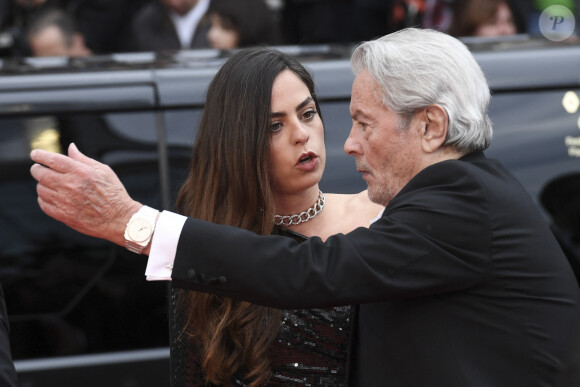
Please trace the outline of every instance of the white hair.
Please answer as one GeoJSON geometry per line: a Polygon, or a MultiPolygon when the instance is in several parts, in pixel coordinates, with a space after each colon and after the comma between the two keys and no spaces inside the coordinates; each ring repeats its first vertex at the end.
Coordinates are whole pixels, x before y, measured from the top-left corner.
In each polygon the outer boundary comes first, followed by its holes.
{"type": "Polygon", "coordinates": [[[362,43],[354,50],[351,60],[351,66],[355,75],[366,69],[382,90],[382,102],[389,109],[400,115],[402,120],[400,126],[406,127],[415,113],[432,104],[438,104],[446,110],[449,121],[448,133],[444,144],[452,146],[460,152],[466,152],[485,149],[489,146],[492,135],[492,125],[487,113],[490,97],[490,91],[483,72],[465,45],[447,34],[432,30],[412,28],[407,28],[375,40],[362,43]]]}

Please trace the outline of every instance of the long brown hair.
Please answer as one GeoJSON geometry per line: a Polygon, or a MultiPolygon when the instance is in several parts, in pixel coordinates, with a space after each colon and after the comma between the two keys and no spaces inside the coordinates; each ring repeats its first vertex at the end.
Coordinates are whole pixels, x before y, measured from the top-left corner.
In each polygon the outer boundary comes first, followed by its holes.
{"type": "MultiPolygon", "coordinates": [[[[177,210],[182,214],[217,223],[230,225],[250,230],[260,234],[271,234],[273,227],[274,204],[269,171],[269,151],[271,131],[271,97],[274,80],[285,68],[293,71],[308,87],[319,111],[312,77],[298,61],[278,51],[264,48],[251,48],[236,53],[222,67],[209,85],[205,105],[193,149],[189,174],[178,195],[177,210]]],[[[230,384],[234,375],[240,375],[254,386],[265,384],[271,375],[267,352],[279,329],[281,316],[280,310],[204,293],[182,291],[179,304],[186,308],[188,316],[186,330],[201,346],[203,371],[207,381],[216,384],[230,384]]]]}

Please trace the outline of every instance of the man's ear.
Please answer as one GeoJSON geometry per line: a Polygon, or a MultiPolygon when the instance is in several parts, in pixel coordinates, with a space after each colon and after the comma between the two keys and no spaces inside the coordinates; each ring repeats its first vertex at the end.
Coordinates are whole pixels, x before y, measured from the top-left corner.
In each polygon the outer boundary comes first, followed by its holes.
{"type": "Polygon", "coordinates": [[[422,145],[423,151],[427,153],[432,153],[439,149],[446,140],[448,127],[448,115],[444,108],[439,105],[429,105],[423,112],[422,145]]]}

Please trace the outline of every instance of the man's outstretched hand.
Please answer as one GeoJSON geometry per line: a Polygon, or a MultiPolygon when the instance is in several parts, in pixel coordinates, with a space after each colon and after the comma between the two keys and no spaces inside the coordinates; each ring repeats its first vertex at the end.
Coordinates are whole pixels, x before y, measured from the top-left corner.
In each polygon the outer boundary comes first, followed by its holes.
{"type": "Polygon", "coordinates": [[[105,239],[122,246],[124,245],[124,231],[129,218],[143,206],[131,198],[118,178],[110,167],[82,154],[75,145],[71,144],[68,150],[68,156],[37,149],[32,151],[30,157],[36,163],[31,168],[31,174],[37,181],[38,202],[42,210],[51,217],[86,235],[105,239]]]}

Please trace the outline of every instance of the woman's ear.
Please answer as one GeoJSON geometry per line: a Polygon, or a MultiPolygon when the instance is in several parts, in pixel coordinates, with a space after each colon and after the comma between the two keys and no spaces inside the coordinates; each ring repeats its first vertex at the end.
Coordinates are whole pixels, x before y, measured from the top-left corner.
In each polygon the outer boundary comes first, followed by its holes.
{"type": "Polygon", "coordinates": [[[442,146],[446,139],[448,127],[448,115],[444,108],[439,105],[430,105],[424,109],[424,119],[422,131],[422,147],[424,152],[429,153],[433,153],[442,146]]]}

